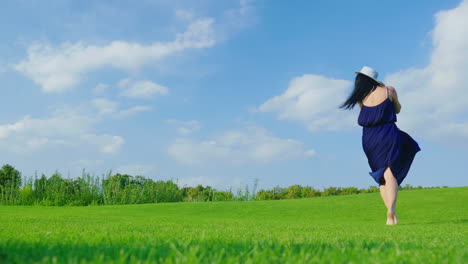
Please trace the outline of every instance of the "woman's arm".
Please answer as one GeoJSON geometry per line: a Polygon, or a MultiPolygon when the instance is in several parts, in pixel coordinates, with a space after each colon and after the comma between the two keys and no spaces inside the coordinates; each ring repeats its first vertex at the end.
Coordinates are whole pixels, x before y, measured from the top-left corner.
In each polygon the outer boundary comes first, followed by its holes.
{"type": "Polygon", "coordinates": [[[395,111],[397,115],[399,113],[401,109],[401,105],[398,99],[398,96],[395,88],[391,86],[388,87],[390,92],[389,91],[389,96],[391,99],[395,107],[395,111]]]}

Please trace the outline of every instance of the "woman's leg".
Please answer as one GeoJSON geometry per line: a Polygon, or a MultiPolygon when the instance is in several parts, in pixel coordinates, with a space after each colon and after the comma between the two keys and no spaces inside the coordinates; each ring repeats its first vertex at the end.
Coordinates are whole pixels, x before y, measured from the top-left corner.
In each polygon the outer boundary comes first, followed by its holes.
{"type": "Polygon", "coordinates": [[[393,219],[393,221],[387,221],[387,224],[398,224],[398,221],[396,215],[395,209],[396,205],[398,188],[398,184],[389,166],[385,171],[384,173],[385,185],[385,192],[387,203],[387,217],[393,219]]]}
{"type": "Polygon", "coordinates": [[[391,215],[388,214],[389,211],[391,211],[391,205],[389,202],[388,196],[387,193],[387,186],[386,186],[384,181],[381,182],[383,182],[380,186],[380,193],[385,205],[387,208],[387,220],[386,224],[389,225],[395,224],[394,223],[394,219],[393,214],[391,215]]]}
{"type": "MultiPolygon", "coordinates": [[[[380,184],[380,193],[385,205],[387,209],[387,212],[391,211],[391,205],[388,198],[387,191],[387,186],[384,184],[386,183],[384,178],[382,178],[380,184]]],[[[394,219],[392,214],[390,217],[387,213],[387,220],[386,224],[388,225],[392,225],[394,223],[394,219]]]]}
{"type": "Polygon", "coordinates": [[[387,197],[386,188],[386,187],[385,183],[384,183],[380,185],[380,192],[382,199],[384,202],[384,203],[388,210],[389,209],[391,205],[389,205],[387,197]]]}

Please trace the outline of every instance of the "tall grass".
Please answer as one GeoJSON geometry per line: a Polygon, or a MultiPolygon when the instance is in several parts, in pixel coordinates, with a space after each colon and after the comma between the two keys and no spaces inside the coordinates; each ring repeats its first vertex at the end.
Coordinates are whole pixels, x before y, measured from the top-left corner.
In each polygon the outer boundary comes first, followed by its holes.
{"type": "MultiPolygon", "coordinates": [[[[181,187],[172,180],[155,180],[141,176],[134,176],[126,174],[112,174],[112,170],[101,176],[93,175],[83,170],[81,176],[74,179],[69,177],[65,178],[57,171],[49,177],[43,174],[39,178],[36,172],[34,177],[22,177],[20,172],[9,165],[4,165],[0,171],[0,204],[7,205],[36,205],[59,206],[70,205],[75,206],[136,204],[170,202],[192,202],[225,201],[277,200],[284,199],[293,199],[324,196],[343,195],[376,192],[380,190],[373,185],[367,189],[359,189],[355,187],[326,187],[322,191],[310,186],[292,185],[286,188],[278,186],[266,190],[262,189],[257,191],[259,179],[255,179],[251,189],[248,185],[233,192],[232,187],[226,191],[217,190],[209,186],[199,185],[195,187],[185,186],[181,187]]],[[[416,187],[406,185],[403,189],[420,189],[425,188],[420,186],[416,187]]]]}

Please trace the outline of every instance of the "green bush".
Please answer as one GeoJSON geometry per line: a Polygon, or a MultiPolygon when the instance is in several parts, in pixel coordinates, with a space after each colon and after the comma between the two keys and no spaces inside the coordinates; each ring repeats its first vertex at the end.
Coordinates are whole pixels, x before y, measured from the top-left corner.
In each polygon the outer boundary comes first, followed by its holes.
{"type": "MultiPolygon", "coordinates": [[[[114,175],[110,172],[101,178],[87,173],[83,170],[83,174],[75,179],[68,178],[64,179],[60,173],[56,172],[48,178],[43,173],[39,179],[36,175],[22,180],[20,172],[10,165],[6,164],[0,169],[0,204],[9,205],[52,205],[56,206],[69,205],[76,206],[99,205],[177,202],[185,201],[190,202],[203,202],[236,200],[241,201],[294,199],[324,196],[344,195],[379,192],[379,187],[371,186],[366,189],[359,189],[355,187],[331,187],[325,188],[321,191],[310,186],[292,185],[286,188],[276,186],[270,189],[262,189],[257,192],[258,180],[256,178],[251,190],[247,184],[244,189],[238,188],[236,193],[232,193],[232,187],[227,191],[216,190],[210,186],[198,185],[194,187],[186,186],[180,188],[173,180],[153,180],[139,175],[135,176],[118,173],[114,175]]],[[[399,187],[402,190],[436,188],[440,187],[415,187],[407,184],[399,187]]]]}
{"type": "Polygon", "coordinates": [[[19,204],[20,198],[21,173],[12,166],[8,164],[1,167],[0,174],[0,202],[3,204],[19,204]]]}

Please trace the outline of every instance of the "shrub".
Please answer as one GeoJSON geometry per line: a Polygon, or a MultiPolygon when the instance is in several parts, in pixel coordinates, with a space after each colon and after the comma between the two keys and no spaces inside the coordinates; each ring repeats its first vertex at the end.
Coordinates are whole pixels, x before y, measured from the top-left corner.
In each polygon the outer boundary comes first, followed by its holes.
{"type": "MultiPolygon", "coordinates": [[[[20,172],[6,163],[0,170],[0,204],[37,205],[73,205],[77,206],[111,204],[133,204],[190,201],[197,201],[201,202],[238,200],[239,201],[292,199],[338,195],[379,192],[379,188],[375,185],[365,189],[359,189],[355,187],[329,187],[321,191],[310,186],[292,185],[286,188],[276,186],[271,189],[262,189],[257,192],[258,180],[256,178],[251,191],[247,184],[244,190],[238,188],[235,195],[231,188],[227,191],[220,191],[208,186],[198,185],[194,187],[185,186],[181,188],[171,180],[161,180],[155,181],[149,178],[118,173],[114,175],[110,172],[101,179],[84,171],[81,176],[74,179],[64,179],[60,173],[56,171],[49,179],[43,173],[39,179],[35,173],[34,178],[30,177],[22,180],[20,172]]],[[[402,190],[436,188],[441,187],[415,187],[408,184],[398,187],[402,190]]]]}

